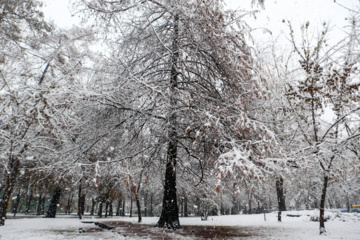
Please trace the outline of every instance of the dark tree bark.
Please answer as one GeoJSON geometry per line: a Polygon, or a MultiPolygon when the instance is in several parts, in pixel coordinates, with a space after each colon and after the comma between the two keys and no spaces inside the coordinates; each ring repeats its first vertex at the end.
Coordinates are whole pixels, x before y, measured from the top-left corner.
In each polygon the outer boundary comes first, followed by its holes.
{"type": "Polygon", "coordinates": [[[59,187],[56,187],[54,194],[52,197],[50,204],[50,205],[47,212],[45,216],[47,218],[56,218],[57,206],[59,203],[61,192],[61,187],[57,186],[59,187]]]}
{"type": "Polygon", "coordinates": [[[188,200],[187,196],[185,196],[184,201],[184,217],[188,217],[188,205],[187,207],[188,200]]]}
{"type": "Polygon", "coordinates": [[[220,215],[225,215],[225,211],[223,206],[223,202],[221,201],[220,211],[220,215]]]}
{"type": "Polygon", "coordinates": [[[86,195],[85,193],[82,193],[81,196],[80,208],[82,216],[84,216],[85,211],[85,207],[86,195]]]}
{"type": "Polygon", "coordinates": [[[92,204],[90,214],[90,216],[93,216],[94,215],[95,205],[96,203],[94,198],[92,198],[92,204]]]}
{"type": "Polygon", "coordinates": [[[141,209],[141,205],[138,195],[136,195],[136,201],[138,213],[138,223],[141,223],[142,222],[141,209]]]}
{"type": "Polygon", "coordinates": [[[130,219],[132,217],[133,207],[133,202],[132,195],[130,201],[131,201],[130,208],[130,219]]]}
{"type": "Polygon", "coordinates": [[[80,179],[78,190],[78,214],[77,212],[79,219],[82,219],[82,211],[81,207],[82,203],[81,204],[82,200],[81,202],[82,198],[82,182],[80,179]]]}
{"type": "Polygon", "coordinates": [[[120,200],[122,199],[118,200],[118,202],[116,210],[116,216],[120,216],[120,210],[121,212],[120,208],[121,209],[122,200],[120,200]]]}
{"type": "Polygon", "coordinates": [[[345,198],[347,199],[346,204],[347,208],[347,212],[350,213],[351,211],[351,206],[350,201],[348,196],[345,198]]]}
{"type": "Polygon", "coordinates": [[[325,227],[325,218],[324,214],[325,210],[326,194],[327,190],[328,182],[329,179],[328,172],[325,172],[325,175],[323,181],[323,186],[321,198],[320,205],[320,234],[324,234],[326,232],[325,227]]]}
{"type": "Polygon", "coordinates": [[[110,201],[109,206],[109,216],[112,217],[113,215],[113,208],[112,201],[110,201]]]}
{"type": "Polygon", "coordinates": [[[172,147],[171,151],[167,165],[166,169],[166,173],[164,190],[163,205],[161,215],[159,220],[156,226],[159,227],[165,227],[175,229],[180,228],[176,193],[176,175],[175,171],[176,163],[176,153],[174,154],[174,147],[176,150],[176,146],[172,146],[172,144],[170,144],[169,148],[172,147]]]}
{"type": "Polygon", "coordinates": [[[73,198],[73,194],[71,194],[70,196],[69,194],[66,210],[66,214],[70,215],[72,202],[73,198]]]}
{"type": "Polygon", "coordinates": [[[278,221],[281,222],[281,213],[282,211],[286,211],[285,198],[283,187],[283,179],[282,177],[278,177],[276,180],[276,189],[277,193],[278,209],[278,221]]]}
{"type": "Polygon", "coordinates": [[[249,206],[248,214],[252,214],[252,205],[251,196],[250,194],[249,199],[248,201],[250,202],[248,202],[249,206]]]}
{"type": "Polygon", "coordinates": [[[37,216],[41,215],[41,211],[42,201],[42,193],[40,193],[38,200],[37,213],[36,214],[37,216]]]}
{"type": "Polygon", "coordinates": [[[98,217],[102,218],[100,217],[102,217],[102,211],[103,203],[101,199],[99,206],[98,217]]]}
{"type": "Polygon", "coordinates": [[[17,158],[13,157],[11,157],[9,161],[9,167],[10,173],[7,174],[5,178],[5,185],[3,188],[3,194],[0,200],[0,226],[4,226],[7,212],[8,205],[10,197],[13,192],[17,177],[19,172],[20,162],[17,158]]]}
{"type": "Polygon", "coordinates": [[[126,204],[125,200],[123,200],[122,211],[122,216],[125,216],[125,202],[126,204]]]}
{"type": "Polygon", "coordinates": [[[20,190],[19,193],[17,195],[16,201],[15,201],[12,209],[13,217],[15,217],[17,213],[19,204],[20,203],[20,199],[21,195],[20,194],[20,190]]]}
{"type": "Polygon", "coordinates": [[[183,217],[184,215],[184,197],[180,197],[182,198],[178,201],[180,202],[179,205],[180,216],[183,217]]]}
{"type": "Polygon", "coordinates": [[[33,192],[32,189],[30,192],[29,199],[28,199],[26,208],[25,212],[26,216],[29,212],[31,207],[31,204],[33,192]]]}
{"type": "Polygon", "coordinates": [[[107,200],[106,199],[105,210],[105,218],[107,218],[108,214],[109,205],[109,201],[107,200]]]}
{"type": "Polygon", "coordinates": [[[148,193],[147,190],[144,196],[144,216],[147,217],[147,207],[148,197],[148,193]]]}
{"type": "Polygon", "coordinates": [[[46,194],[42,199],[41,206],[41,210],[40,214],[43,215],[44,215],[45,211],[45,206],[46,198],[46,194]]]}

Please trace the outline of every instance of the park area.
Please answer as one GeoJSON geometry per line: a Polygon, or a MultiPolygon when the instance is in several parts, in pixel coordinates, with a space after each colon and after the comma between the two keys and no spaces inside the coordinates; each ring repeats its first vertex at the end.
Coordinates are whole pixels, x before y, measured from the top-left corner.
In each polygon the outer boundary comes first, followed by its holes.
{"type": "Polygon", "coordinates": [[[138,224],[136,216],[132,218],[126,217],[114,217],[105,219],[86,217],[81,221],[74,215],[59,215],[54,219],[35,217],[22,215],[18,215],[15,219],[8,219],[6,225],[0,229],[0,240],[34,239],[38,240],[47,239],[45,240],[55,239],[116,239],[304,239],[308,240],[315,239],[344,239],[349,240],[354,239],[359,239],[360,233],[360,213],[343,213],[338,211],[328,212],[325,213],[327,219],[326,226],[327,231],[325,235],[320,236],[318,232],[319,222],[313,221],[319,213],[315,210],[308,210],[306,211],[289,211],[283,212],[282,222],[277,222],[277,212],[262,214],[240,215],[213,216],[209,217],[207,221],[201,221],[200,217],[195,217],[179,218],[183,229],[177,230],[171,230],[152,227],[157,223],[158,217],[145,217],[142,224],[138,224]]]}
{"type": "Polygon", "coordinates": [[[257,0],[59,0],[0,0],[0,240],[25,239],[172,239],[360,239],[360,211],[360,199],[360,0],[317,1],[257,0]]]}

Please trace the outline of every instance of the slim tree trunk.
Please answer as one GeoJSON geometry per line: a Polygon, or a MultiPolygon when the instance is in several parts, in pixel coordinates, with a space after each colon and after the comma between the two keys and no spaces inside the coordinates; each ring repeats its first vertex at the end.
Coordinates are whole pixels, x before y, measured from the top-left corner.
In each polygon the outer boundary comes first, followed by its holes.
{"type": "Polygon", "coordinates": [[[8,166],[10,173],[7,174],[5,178],[6,179],[4,188],[3,189],[3,194],[0,200],[0,226],[4,226],[7,212],[8,205],[10,197],[13,192],[16,180],[19,172],[20,162],[17,158],[14,157],[10,157],[8,166]]]}
{"type": "Polygon", "coordinates": [[[94,198],[92,198],[92,204],[90,214],[90,216],[93,216],[94,215],[95,205],[96,203],[94,198]]]}
{"type": "Polygon", "coordinates": [[[69,194],[67,203],[66,210],[65,214],[70,215],[70,208],[72,207],[70,207],[72,200],[72,194],[69,194]]]}
{"type": "Polygon", "coordinates": [[[283,187],[283,178],[281,177],[277,177],[276,180],[276,189],[277,193],[278,209],[278,221],[281,222],[281,215],[282,211],[286,211],[285,199],[283,187]]]}
{"type": "Polygon", "coordinates": [[[82,190],[82,182],[80,179],[78,190],[78,214],[77,212],[79,219],[82,219],[81,202],[82,190]]]}
{"type": "Polygon", "coordinates": [[[118,200],[117,208],[116,209],[116,216],[120,216],[120,211],[122,200],[120,200],[122,199],[118,200]]]}
{"type": "Polygon", "coordinates": [[[42,193],[40,193],[38,200],[37,213],[36,214],[37,216],[41,215],[41,209],[42,197],[42,193]]]}
{"type": "Polygon", "coordinates": [[[351,211],[351,206],[350,201],[348,196],[346,196],[346,198],[347,202],[346,200],[347,212],[350,213],[351,211]]]}
{"type": "Polygon", "coordinates": [[[150,214],[148,215],[153,216],[154,216],[153,211],[153,193],[151,193],[150,200],[150,214]]]}
{"type": "Polygon", "coordinates": [[[18,210],[19,202],[20,204],[20,199],[21,195],[20,194],[20,190],[19,193],[18,192],[17,197],[12,210],[13,216],[14,218],[16,215],[18,210]]]}
{"type": "Polygon", "coordinates": [[[225,215],[225,211],[223,206],[223,202],[221,200],[220,211],[220,215],[225,215]]]}
{"type": "Polygon", "coordinates": [[[252,207],[251,203],[252,205],[251,196],[250,194],[248,202],[249,208],[248,214],[252,214],[252,207]]]}
{"type": "Polygon", "coordinates": [[[40,214],[43,215],[44,215],[45,209],[46,195],[42,198],[41,206],[41,210],[40,214]]]}
{"type": "Polygon", "coordinates": [[[57,186],[51,200],[50,205],[47,212],[45,217],[48,218],[56,218],[57,206],[59,203],[61,192],[61,187],[57,186]]]}
{"type": "Polygon", "coordinates": [[[180,216],[183,217],[184,217],[184,197],[181,197],[180,204],[180,216]]]}
{"type": "Polygon", "coordinates": [[[144,197],[144,216],[147,217],[147,207],[148,197],[148,193],[146,190],[146,193],[144,197]]]}
{"type": "Polygon", "coordinates": [[[102,218],[100,217],[102,217],[102,211],[103,203],[101,199],[99,206],[98,217],[102,218]]]}
{"type": "Polygon", "coordinates": [[[105,209],[105,218],[107,218],[108,214],[109,204],[109,200],[106,200],[105,209]]]}
{"type": "Polygon", "coordinates": [[[138,195],[136,195],[136,201],[138,213],[138,223],[141,223],[142,222],[141,209],[141,205],[138,195]]]}
{"type": "Polygon", "coordinates": [[[125,200],[123,200],[122,211],[122,216],[125,216],[125,202],[126,204],[125,200]]]}
{"type": "Polygon", "coordinates": [[[188,217],[188,207],[187,202],[188,204],[188,200],[187,196],[185,196],[184,201],[184,217],[188,217]]]}
{"type": "Polygon", "coordinates": [[[113,215],[113,210],[112,201],[110,201],[109,206],[109,216],[112,217],[113,215]]]}
{"type": "Polygon", "coordinates": [[[324,234],[326,232],[325,227],[325,217],[324,215],[325,209],[326,195],[328,183],[329,178],[328,173],[328,171],[326,171],[324,177],[323,181],[323,186],[321,198],[320,205],[320,234],[324,234]]]}
{"type": "Polygon", "coordinates": [[[31,189],[30,193],[26,208],[25,214],[27,215],[29,212],[31,207],[31,203],[33,192],[31,189]]]}
{"type": "Polygon", "coordinates": [[[130,210],[130,219],[132,216],[133,206],[133,202],[132,195],[130,201],[131,201],[130,210]]]}
{"type": "Polygon", "coordinates": [[[85,211],[85,207],[86,195],[87,194],[83,193],[81,195],[81,200],[80,205],[81,215],[84,216],[85,211]]]}

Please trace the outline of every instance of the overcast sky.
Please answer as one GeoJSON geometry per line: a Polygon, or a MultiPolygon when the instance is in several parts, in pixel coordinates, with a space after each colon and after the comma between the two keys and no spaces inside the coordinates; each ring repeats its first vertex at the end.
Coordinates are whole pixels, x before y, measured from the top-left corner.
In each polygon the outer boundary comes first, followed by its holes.
{"type": "MultiPolygon", "coordinates": [[[[265,28],[273,32],[273,36],[277,36],[283,32],[288,33],[288,28],[282,23],[282,19],[289,20],[293,23],[295,29],[299,29],[298,26],[309,20],[312,27],[321,25],[324,21],[329,23],[334,26],[333,35],[337,37],[341,34],[341,28],[347,24],[346,19],[349,15],[349,11],[339,5],[340,4],[352,9],[356,9],[360,5],[358,0],[337,0],[335,4],[333,0],[265,0],[265,9],[256,14],[256,19],[252,17],[246,19],[247,23],[254,28],[265,28]]],[[[77,24],[81,21],[79,16],[71,17],[69,4],[69,0],[46,0],[44,12],[47,19],[54,21],[56,25],[63,27],[69,27],[73,24],[77,24]]],[[[226,0],[227,8],[236,9],[241,9],[254,10],[260,8],[251,8],[251,0],[226,0]]]]}

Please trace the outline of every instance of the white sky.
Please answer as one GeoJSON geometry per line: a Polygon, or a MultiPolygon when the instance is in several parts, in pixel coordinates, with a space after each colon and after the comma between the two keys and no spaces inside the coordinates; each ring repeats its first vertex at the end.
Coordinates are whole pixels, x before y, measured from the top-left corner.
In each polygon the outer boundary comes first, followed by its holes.
{"type": "MultiPolygon", "coordinates": [[[[247,23],[254,28],[267,28],[272,32],[275,37],[282,33],[286,34],[289,32],[287,26],[281,22],[283,19],[291,21],[295,30],[299,30],[299,25],[305,23],[306,21],[310,21],[310,27],[320,26],[325,21],[334,27],[331,36],[340,37],[342,30],[339,29],[347,24],[345,18],[349,16],[349,11],[338,5],[341,4],[351,9],[357,9],[360,5],[360,0],[336,0],[337,4],[332,0],[265,0],[265,9],[256,14],[256,20],[253,16],[246,19],[247,23]]],[[[80,17],[78,16],[71,17],[69,2],[71,0],[44,0],[45,6],[44,12],[47,20],[53,20],[56,25],[67,28],[74,24],[80,24],[80,17]]],[[[254,10],[259,8],[251,8],[251,0],[225,0],[228,8],[254,10]]]]}

